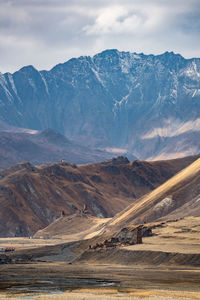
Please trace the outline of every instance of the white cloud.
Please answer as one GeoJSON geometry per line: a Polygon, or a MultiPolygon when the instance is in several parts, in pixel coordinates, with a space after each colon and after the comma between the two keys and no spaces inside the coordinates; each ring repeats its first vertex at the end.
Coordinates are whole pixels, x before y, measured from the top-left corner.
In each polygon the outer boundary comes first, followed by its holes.
{"type": "Polygon", "coordinates": [[[101,1],[85,0],[0,0],[0,48],[1,58],[0,71],[13,71],[27,64],[32,64],[41,69],[53,67],[57,62],[63,62],[72,57],[83,55],[93,55],[107,48],[115,48],[126,51],[160,54],[168,50],[180,53],[186,57],[199,56],[200,50],[200,7],[199,0],[120,0],[101,1]]]}
{"type": "Polygon", "coordinates": [[[137,33],[138,35],[142,34],[146,31],[157,29],[160,23],[162,23],[166,14],[166,8],[161,8],[155,5],[147,6],[148,7],[141,5],[137,5],[133,3],[132,5],[122,6],[124,5],[118,6],[112,6],[106,7],[100,10],[98,14],[94,23],[86,26],[82,29],[89,35],[96,34],[96,35],[101,34],[122,34],[127,33],[131,35],[137,33]]]}
{"type": "Polygon", "coordinates": [[[139,30],[139,27],[142,26],[142,17],[133,12],[131,14],[128,10],[128,9],[122,6],[110,6],[112,7],[107,7],[100,11],[100,12],[96,19],[94,24],[85,26],[82,30],[86,32],[86,34],[107,34],[128,32],[132,32],[136,30],[139,30]]]}

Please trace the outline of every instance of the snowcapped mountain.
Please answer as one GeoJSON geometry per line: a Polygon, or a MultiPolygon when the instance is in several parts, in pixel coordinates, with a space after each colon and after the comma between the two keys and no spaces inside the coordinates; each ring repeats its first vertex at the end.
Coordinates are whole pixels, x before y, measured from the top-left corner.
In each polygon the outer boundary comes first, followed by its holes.
{"type": "Polygon", "coordinates": [[[89,145],[93,145],[123,148],[141,158],[155,158],[163,155],[171,157],[177,154],[177,156],[193,154],[200,151],[200,143],[196,142],[195,134],[200,132],[200,58],[186,59],[180,55],[169,52],[157,56],[123,52],[115,50],[107,50],[92,57],[84,57],[74,58],[62,64],[57,65],[49,71],[38,71],[32,66],[25,67],[14,73],[0,74],[0,120],[10,125],[38,130],[49,128],[57,130],[69,138],[79,139],[89,145]],[[182,144],[177,142],[181,139],[182,144]]]}

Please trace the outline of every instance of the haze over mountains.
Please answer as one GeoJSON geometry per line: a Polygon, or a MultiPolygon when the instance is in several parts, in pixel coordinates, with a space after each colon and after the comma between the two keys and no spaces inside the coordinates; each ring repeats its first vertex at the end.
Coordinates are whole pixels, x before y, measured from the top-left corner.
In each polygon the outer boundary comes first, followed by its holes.
{"type": "Polygon", "coordinates": [[[49,71],[38,71],[32,66],[25,67],[13,74],[8,73],[0,75],[0,120],[9,125],[38,130],[43,130],[50,128],[57,130],[68,138],[78,140],[86,146],[102,148],[122,148],[141,159],[153,158],[162,158],[182,156],[198,153],[200,149],[199,137],[200,127],[200,58],[184,59],[181,55],[170,52],[155,56],[125,52],[120,52],[116,50],[107,50],[92,57],[84,57],[74,58],[65,63],[57,65],[49,71]]]}
{"type": "MultiPolygon", "coordinates": [[[[28,161],[33,164],[38,165],[43,163],[54,162],[62,160],[66,160],[70,163],[76,162],[75,163],[79,164],[103,161],[113,157],[115,155],[119,155],[114,151],[118,151],[118,149],[110,152],[93,148],[92,149],[81,144],[68,139],[57,131],[51,129],[47,129],[43,131],[36,131],[24,129],[22,128],[8,127],[9,129],[0,131],[0,169],[4,169],[21,162],[28,161]]],[[[136,158],[134,156],[129,154],[129,158],[134,159],[136,158]]]]}

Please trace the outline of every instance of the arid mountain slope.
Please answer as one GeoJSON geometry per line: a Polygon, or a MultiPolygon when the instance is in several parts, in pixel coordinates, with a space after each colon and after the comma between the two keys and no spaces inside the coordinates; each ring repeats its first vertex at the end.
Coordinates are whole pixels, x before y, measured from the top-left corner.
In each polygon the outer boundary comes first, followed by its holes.
{"type": "Polygon", "coordinates": [[[101,230],[102,226],[106,224],[110,219],[108,218],[98,218],[82,211],[80,211],[71,216],[62,216],[43,229],[39,230],[33,237],[55,238],[59,238],[63,239],[68,242],[82,240],[86,238],[91,238],[97,235],[99,230],[101,230]]]}
{"type": "Polygon", "coordinates": [[[139,161],[129,162],[126,158],[121,157],[106,162],[79,166],[65,163],[49,164],[43,165],[39,167],[35,167],[29,163],[18,164],[9,169],[0,172],[0,203],[1,207],[0,226],[0,236],[25,236],[34,234],[38,230],[44,228],[61,215],[61,211],[64,211],[66,215],[71,215],[80,210],[86,205],[89,213],[98,217],[112,217],[140,197],[157,187],[183,168],[196,159],[196,157],[190,157],[176,160],[151,162],[139,161]]]}
{"type": "Polygon", "coordinates": [[[131,224],[136,224],[153,221],[165,219],[166,220],[184,217],[187,216],[200,216],[200,159],[198,159],[187,167],[178,173],[173,177],[148,194],[142,197],[136,202],[132,204],[123,211],[116,215],[108,224],[106,231],[115,230],[124,226],[131,224]]]}

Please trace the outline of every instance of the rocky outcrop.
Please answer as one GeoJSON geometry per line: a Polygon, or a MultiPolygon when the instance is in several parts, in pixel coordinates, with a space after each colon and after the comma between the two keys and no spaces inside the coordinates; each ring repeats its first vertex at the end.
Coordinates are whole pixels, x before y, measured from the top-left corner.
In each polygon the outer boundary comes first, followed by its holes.
{"type": "Polygon", "coordinates": [[[3,254],[0,254],[0,264],[8,264],[12,263],[12,259],[7,255],[3,254]]]}
{"type": "Polygon", "coordinates": [[[89,250],[94,250],[111,248],[115,248],[124,245],[129,245],[142,244],[142,237],[145,237],[152,236],[152,229],[153,228],[142,225],[131,227],[126,227],[121,230],[117,233],[113,234],[112,236],[100,243],[96,243],[95,245],[89,245],[89,250]]]}

